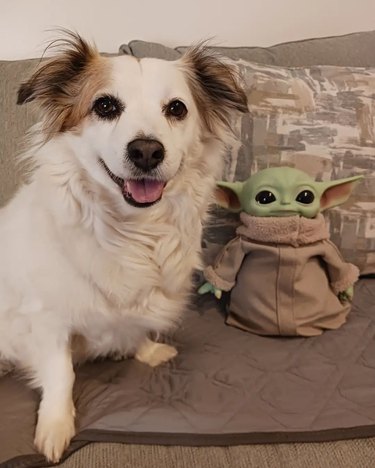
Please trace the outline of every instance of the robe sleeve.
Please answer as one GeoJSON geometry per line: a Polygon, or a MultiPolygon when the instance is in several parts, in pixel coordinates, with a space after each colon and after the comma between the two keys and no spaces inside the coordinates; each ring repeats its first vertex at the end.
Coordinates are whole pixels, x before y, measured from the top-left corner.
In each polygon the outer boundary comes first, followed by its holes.
{"type": "Polygon", "coordinates": [[[326,264],[329,278],[332,289],[337,294],[344,291],[355,283],[359,276],[359,269],[354,265],[345,261],[337,247],[329,240],[324,241],[324,253],[322,257],[326,264]]]}
{"type": "Polygon", "coordinates": [[[204,271],[204,275],[207,281],[209,282],[217,288],[226,291],[231,290],[235,284],[237,274],[240,268],[245,255],[244,247],[240,236],[238,236],[229,242],[222,250],[217,257],[213,265],[207,267],[204,271]]]}

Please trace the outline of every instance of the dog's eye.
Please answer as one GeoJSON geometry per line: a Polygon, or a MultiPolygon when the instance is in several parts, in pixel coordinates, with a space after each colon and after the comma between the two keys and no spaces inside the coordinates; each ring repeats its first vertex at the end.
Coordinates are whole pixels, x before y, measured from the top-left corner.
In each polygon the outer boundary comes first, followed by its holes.
{"type": "Polygon", "coordinates": [[[111,120],[119,116],[123,109],[123,105],[119,101],[119,100],[112,96],[102,96],[95,101],[93,107],[93,111],[101,118],[111,120]]]}
{"type": "Polygon", "coordinates": [[[297,202],[305,204],[312,204],[315,198],[314,193],[309,190],[303,190],[297,195],[296,200],[297,202]]]}
{"type": "Polygon", "coordinates": [[[262,204],[268,204],[274,202],[276,199],[275,195],[271,192],[266,190],[262,190],[256,195],[255,199],[257,203],[262,204]]]}
{"type": "Polygon", "coordinates": [[[172,100],[164,109],[165,115],[168,117],[173,117],[179,120],[181,120],[185,117],[187,113],[187,109],[185,105],[182,101],[178,100],[172,100]]]}

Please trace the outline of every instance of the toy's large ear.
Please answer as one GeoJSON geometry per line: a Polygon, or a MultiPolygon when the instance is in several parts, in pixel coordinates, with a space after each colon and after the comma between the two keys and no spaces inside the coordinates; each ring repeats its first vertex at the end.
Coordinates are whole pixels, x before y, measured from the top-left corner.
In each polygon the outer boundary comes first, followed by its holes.
{"type": "Polygon", "coordinates": [[[215,192],[215,199],[218,205],[229,210],[234,212],[238,212],[242,209],[240,201],[240,195],[242,191],[243,187],[243,183],[239,182],[230,183],[228,182],[217,182],[215,192]]]}
{"type": "Polygon", "coordinates": [[[339,205],[347,201],[353,190],[356,184],[364,176],[356,176],[348,178],[342,179],[326,182],[319,182],[319,187],[321,195],[320,207],[322,211],[328,208],[339,205]]]}

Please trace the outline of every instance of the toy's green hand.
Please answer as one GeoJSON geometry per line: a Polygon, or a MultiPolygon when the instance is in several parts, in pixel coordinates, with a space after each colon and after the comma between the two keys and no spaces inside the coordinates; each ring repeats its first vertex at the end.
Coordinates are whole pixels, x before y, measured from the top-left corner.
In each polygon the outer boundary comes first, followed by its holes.
{"type": "Polygon", "coordinates": [[[214,294],[217,299],[220,299],[222,295],[222,291],[219,289],[213,286],[211,283],[207,282],[206,282],[198,289],[198,293],[201,294],[205,294],[209,292],[213,294],[214,294]]]}
{"type": "Polygon", "coordinates": [[[353,286],[351,286],[344,291],[340,292],[338,296],[340,301],[343,302],[352,302],[352,301],[354,294],[354,290],[353,286]]]}

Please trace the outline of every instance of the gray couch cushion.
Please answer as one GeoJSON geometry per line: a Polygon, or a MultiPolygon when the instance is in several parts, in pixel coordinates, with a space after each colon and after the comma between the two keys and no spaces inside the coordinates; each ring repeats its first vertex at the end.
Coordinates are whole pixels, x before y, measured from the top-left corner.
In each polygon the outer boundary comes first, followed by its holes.
{"type": "Polygon", "coordinates": [[[0,155],[0,206],[4,204],[13,194],[19,185],[22,177],[22,171],[18,169],[17,159],[17,155],[20,151],[22,146],[22,142],[27,130],[36,120],[29,106],[24,106],[20,107],[16,105],[17,95],[17,90],[21,81],[25,79],[33,71],[39,60],[35,59],[30,60],[8,61],[0,61],[0,80],[1,84],[0,91],[0,140],[1,144],[0,155]]]}
{"type": "MultiPolygon", "coordinates": [[[[360,67],[375,66],[375,31],[368,31],[332,37],[319,38],[283,43],[266,48],[258,47],[218,47],[214,49],[233,59],[242,59],[259,63],[288,66],[330,65],[360,67]]],[[[179,47],[175,49],[158,44],[142,41],[132,41],[128,45],[120,47],[120,52],[129,47],[133,55],[139,58],[148,57],[153,57],[172,60],[177,58],[187,47],[179,47]]]]}
{"type": "Polygon", "coordinates": [[[119,52],[124,54],[128,54],[129,50],[135,57],[140,58],[150,57],[162,59],[167,60],[174,60],[180,57],[181,53],[175,49],[162,45],[162,44],[144,41],[139,40],[135,40],[127,44],[120,45],[119,52]]]}
{"type": "Polygon", "coordinates": [[[329,65],[359,67],[366,67],[375,66],[375,31],[369,31],[341,36],[321,38],[292,42],[276,45],[268,49],[274,54],[275,60],[275,65],[286,66],[294,66],[329,65]]]}

